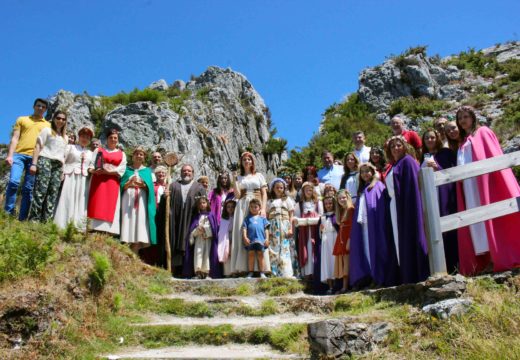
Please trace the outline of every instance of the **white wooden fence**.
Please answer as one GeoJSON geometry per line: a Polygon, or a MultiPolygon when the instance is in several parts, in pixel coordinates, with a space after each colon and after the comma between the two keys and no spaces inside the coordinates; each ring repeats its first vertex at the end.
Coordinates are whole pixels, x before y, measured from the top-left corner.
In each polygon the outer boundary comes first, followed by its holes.
{"type": "Polygon", "coordinates": [[[432,168],[428,167],[422,168],[420,174],[420,182],[422,197],[424,221],[429,252],[430,271],[432,275],[447,273],[442,233],[483,221],[492,219],[520,211],[520,197],[508,199],[502,201],[441,217],[440,215],[437,186],[446,184],[470,178],[520,165],[520,151],[503,155],[472,163],[434,172],[432,168]]]}

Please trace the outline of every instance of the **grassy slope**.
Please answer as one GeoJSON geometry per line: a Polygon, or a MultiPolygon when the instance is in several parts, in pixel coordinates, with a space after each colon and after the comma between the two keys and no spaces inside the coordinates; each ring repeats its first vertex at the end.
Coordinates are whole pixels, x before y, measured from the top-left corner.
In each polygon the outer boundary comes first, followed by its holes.
{"type": "MultiPolygon", "coordinates": [[[[217,327],[201,326],[186,328],[171,326],[137,328],[130,326],[132,322],[142,321],[141,315],[146,311],[168,312],[177,313],[179,304],[165,303],[155,300],[155,296],[168,293],[172,287],[167,273],[142,264],[131,252],[110,238],[95,235],[85,238],[82,234],[60,233],[51,225],[23,223],[9,219],[2,215],[0,219],[0,245],[4,251],[0,255],[0,273],[9,273],[0,284],[0,358],[66,358],[91,359],[120,347],[119,340],[123,336],[125,346],[141,344],[147,347],[184,344],[190,342],[220,344],[231,342],[269,343],[277,349],[306,351],[304,325],[286,325],[281,328],[238,330],[226,325],[217,327]],[[107,280],[102,289],[94,288],[95,256],[108,258],[110,267],[98,267],[98,276],[107,280]],[[27,340],[21,350],[12,351],[11,339],[20,333],[27,340]],[[23,261],[26,253],[39,260],[31,262],[23,261]]],[[[397,326],[384,347],[365,358],[463,358],[472,359],[520,357],[520,299],[517,293],[520,277],[515,277],[508,284],[499,285],[490,279],[479,279],[469,284],[468,294],[475,299],[475,305],[467,315],[447,321],[440,321],[425,315],[412,306],[387,302],[380,302],[361,294],[346,295],[336,298],[331,316],[360,316],[370,321],[388,319],[397,326]]],[[[269,304],[266,313],[273,313],[273,304],[269,304]]],[[[190,306],[181,309],[190,313],[190,306]]],[[[268,287],[280,285],[273,282],[268,287]]]]}

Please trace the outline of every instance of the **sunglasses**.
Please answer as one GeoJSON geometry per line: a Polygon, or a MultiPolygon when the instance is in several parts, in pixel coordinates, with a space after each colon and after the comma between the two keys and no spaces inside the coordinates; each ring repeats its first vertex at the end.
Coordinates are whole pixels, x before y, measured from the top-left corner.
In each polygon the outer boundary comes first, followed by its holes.
{"type": "Polygon", "coordinates": [[[48,107],[46,106],[41,104],[37,104],[34,106],[38,108],[42,108],[46,109],[48,107]]]}
{"type": "Polygon", "coordinates": [[[55,117],[56,120],[62,120],[66,121],[66,117],[55,117]]]}

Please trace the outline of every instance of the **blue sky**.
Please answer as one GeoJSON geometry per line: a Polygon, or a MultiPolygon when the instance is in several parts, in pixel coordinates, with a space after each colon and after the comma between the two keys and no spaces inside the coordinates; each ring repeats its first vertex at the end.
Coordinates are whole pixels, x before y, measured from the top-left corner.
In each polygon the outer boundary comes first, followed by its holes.
{"type": "Polygon", "coordinates": [[[471,47],[482,48],[510,40],[519,40],[520,1],[391,1],[343,1],[277,0],[263,1],[229,0],[183,1],[153,0],[99,1],[95,0],[57,1],[16,0],[3,2],[0,18],[0,97],[2,105],[0,112],[0,143],[7,143],[16,117],[31,114],[33,98],[52,96],[58,89],[107,95],[144,87],[162,77],[170,83],[177,79],[188,80],[191,74],[198,75],[211,65],[229,67],[244,74],[262,96],[271,110],[279,135],[288,139],[290,147],[304,146],[317,129],[323,112],[327,107],[357,89],[357,76],[364,67],[380,64],[389,54],[397,54],[414,45],[428,45],[429,54],[449,55],[471,47]]]}

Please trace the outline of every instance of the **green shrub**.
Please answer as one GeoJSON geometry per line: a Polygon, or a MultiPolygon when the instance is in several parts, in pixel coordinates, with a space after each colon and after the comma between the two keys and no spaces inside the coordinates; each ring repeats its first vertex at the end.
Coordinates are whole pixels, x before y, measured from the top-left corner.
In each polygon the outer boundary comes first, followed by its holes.
{"type": "Polygon", "coordinates": [[[426,116],[434,116],[438,111],[449,108],[449,106],[445,101],[441,100],[430,99],[426,97],[415,98],[411,97],[401,97],[391,103],[388,112],[391,117],[397,114],[402,113],[408,116],[413,119],[415,119],[426,116]]]}
{"type": "Polygon", "coordinates": [[[477,51],[476,52],[474,48],[470,48],[467,52],[461,52],[457,55],[448,60],[448,64],[457,66],[457,68],[467,70],[479,75],[486,77],[493,77],[497,75],[501,70],[500,65],[497,60],[495,56],[487,56],[482,53],[482,51],[477,51]]]}
{"type": "Polygon", "coordinates": [[[287,149],[287,140],[282,138],[273,138],[271,137],[264,145],[262,150],[264,154],[280,154],[287,149]]]}
{"type": "Polygon", "coordinates": [[[94,266],[93,270],[89,273],[89,277],[90,287],[92,292],[96,293],[101,291],[104,287],[107,282],[112,270],[110,259],[105,255],[98,252],[92,252],[91,256],[94,262],[94,266]]]}
{"type": "Polygon", "coordinates": [[[347,98],[344,102],[332,105],[326,109],[323,115],[324,118],[321,125],[320,132],[314,135],[307,146],[297,149],[290,150],[289,159],[283,164],[289,172],[303,171],[304,166],[313,165],[321,168],[321,153],[326,149],[332,152],[336,158],[342,159],[345,154],[353,149],[352,136],[354,132],[359,130],[365,133],[368,146],[383,144],[386,139],[391,135],[390,128],[376,120],[375,113],[370,110],[367,104],[361,102],[356,92],[347,98]]]}
{"type": "Polygon", "coordinates": [[[516,98],[508,103],[503,109],[503,115],[495,121],[493,128],[499,138],[503,140],[507,140],[519,134],[520,134],[520,98],[516,98]]]}
{"type": "Polygon", "coordinates": [[[0,266],[0,283],[7,280],[13,280],[26,275],[34,275],[41,272],[52,258],[54,246],[59,239],[57,229],[49,224],[44,225],[37,223],[19,222],[2,213],[0,216],[0,226],[2,230],[0,233],[0,266]]]}

